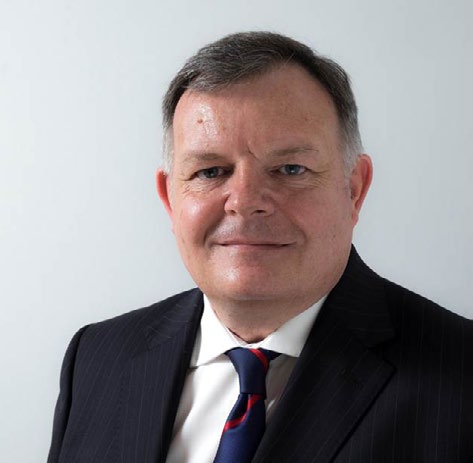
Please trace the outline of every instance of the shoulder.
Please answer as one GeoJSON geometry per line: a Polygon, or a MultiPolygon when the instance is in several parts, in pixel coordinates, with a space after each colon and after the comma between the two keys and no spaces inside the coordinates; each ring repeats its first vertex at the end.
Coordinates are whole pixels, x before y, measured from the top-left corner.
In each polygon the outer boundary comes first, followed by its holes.
{"type": "Polygon", "coordinates": [[[189,304],[194,303],[197,299],[201,297],[201,292],[197,289],[193,289],[174,295],[145,307],[139,308],[106,320],[89,325],[89,330],[99,332],[127,328],[141,327],[155,322],[162,318],[167,316],[172,313],[179,317],[179,312],[185,308],[189,304]]]}
{"type": "Polygon", "coordinates": [[[428,319],[434,323],[464,326],[464,329],[470,332],[473,330],[473,321],[455,313],[429,299],[395,283],[383,278],[384,287],[389,308],[394,321],[400,322],[406,318],[413,318],[425,323],[428,319]]]}
{"type": "Polygon", "coordinates": [[[396,353],[397,358],[413,357],[414,354],[434,359],[447,358],[464,355],[467,359],[473,359],[473,321],[452,312],[429,299],[384,278],[367,266],[353,248],[346,270],[340,282],[335,303],[343,315],[349,322],[349,326],[359,327],[362,323],[365,331],[371,332],[376,328],[392,333],[392,337],[385,335],[380,337],[392,340],[383,347],[396,353]],[[349,307],[352,311],[347,311],[344,307],[349,307]],[[363,316],[364,322],[360,321],[363,316]]]}
{"type": "Polygon", "coordinates": [[[177,294],[143,308],[136,309],[118,316],[82,327],[76,334],[71,342],[69,350],[78,350],[83,357],[90,357],[89,360],[105,355],[117,355],[121,353],[125,355],[133,355],[137,352],[146,348],[147,338],[147,332],[159,330],[164,326],[169,331],[183,320],[190,320],[197,307],[201,304],[202,294],[199,289],[192,289],[187,291],[177,294]]]}
{"type": "Polygon", "coordinates": [[[427,298],[388,280],[383,279],[388,308],[394,328],[405,349],[412,347],[432,358],[436,354],[444,359],[453,357],[473,359],[473,321],[452,312],[427,298]]]}

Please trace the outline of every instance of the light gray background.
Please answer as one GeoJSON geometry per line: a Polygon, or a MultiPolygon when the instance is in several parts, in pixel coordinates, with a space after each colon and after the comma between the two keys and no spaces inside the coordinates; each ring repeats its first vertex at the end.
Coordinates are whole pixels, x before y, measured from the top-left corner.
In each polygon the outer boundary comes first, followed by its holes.
{"type": "Polygon", "coordinates": [[[351,74],[360,109],[361,127],[366,149],[374,158],[375,178],[354,239],[364,259],[380,273],[427,296],[456,312],[473,317],[470,297],[473,245],[472,155],[473,55],[472,1],[392,0],[193,1],[57,0],[0,0],[0,308],[1,312],[0,461],[29,463],[46,461],[62,356],[70,337],[81,326],[145,305],[192,285],[177,255],[167,217],[155,194],[154,172],[160,161],[160,99],[173,73],[196,48],[224,34],[240,30],[269,29],[289,34],[339,61],[351,74]]]}

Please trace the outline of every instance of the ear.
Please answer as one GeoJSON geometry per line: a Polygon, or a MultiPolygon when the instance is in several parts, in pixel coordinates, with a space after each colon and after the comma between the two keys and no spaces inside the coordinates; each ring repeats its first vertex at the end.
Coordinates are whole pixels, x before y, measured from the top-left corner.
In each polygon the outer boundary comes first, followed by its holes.
{"type": "Polygon", "coordinates": [[[166,210],[170,217],[172,217],[172,207],[170,198],[169,177],[162,169],[158,169],[156,175],[156,181],[158,194],[166,210]]]}
{"type": "Polygon", "coordinates": [[[373,172],[373,167],[371,159],[366,153],[358,156],[356,164],[350,176],[350,190],[352,205],[352,215],[353,227],[358,222],[359,214],[363,203],[371,184],[373,172]]]}

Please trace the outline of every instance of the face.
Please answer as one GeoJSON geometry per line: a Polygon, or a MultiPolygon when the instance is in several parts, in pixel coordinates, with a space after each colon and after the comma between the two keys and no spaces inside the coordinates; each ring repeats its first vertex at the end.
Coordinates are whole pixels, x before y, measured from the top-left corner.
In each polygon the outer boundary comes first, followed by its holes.
{"type": "Polygon", "coordinates": [[[173,229],[182,258],[193,279],[209,298],[221,304],[239,301],[263,301],[309,305],[330,291],[342,274],[349,255],[353,229],[371,178],[371,165],[368,156],[361,156],[350,178],[344,172],[336,111],[327,92],[300,67],[289,65],[252,79],[214,92],[185,91],[177,106],[173,122],[174,155],[172,171],[167,175],[158,171],[158,190],[171,218],[173,229]]]}

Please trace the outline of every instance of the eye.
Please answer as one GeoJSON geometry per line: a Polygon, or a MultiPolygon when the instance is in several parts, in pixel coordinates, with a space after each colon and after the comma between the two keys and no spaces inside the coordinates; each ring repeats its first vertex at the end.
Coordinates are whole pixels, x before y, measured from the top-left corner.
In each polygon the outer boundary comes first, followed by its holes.
{"type": "Polygon", "coordinates": [[[306,172],[306,167],[296,164],[287,164],[282,166],[277,170],[282,174],[291,176],[295,176],[300,175],[306,172]]]}
{"type": "Polygon", "coordinates": [[[203,169],[198,171],[195,175],[200,179],[213,179],[225,174],[227,172],[221,167],[211,167],[209,168],[203,169]]]}

